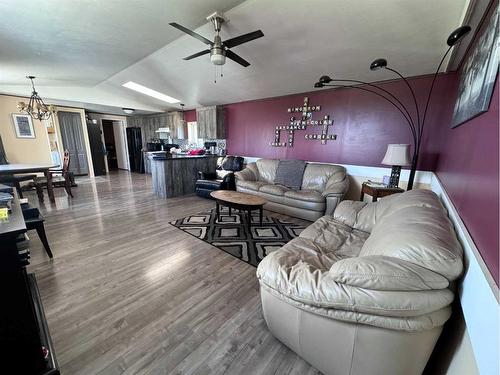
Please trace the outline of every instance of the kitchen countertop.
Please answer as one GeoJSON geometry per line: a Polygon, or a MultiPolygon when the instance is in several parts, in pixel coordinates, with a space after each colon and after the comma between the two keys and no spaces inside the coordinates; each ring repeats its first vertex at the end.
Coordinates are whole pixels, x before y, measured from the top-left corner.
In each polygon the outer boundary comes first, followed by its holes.
{"type": "Polygon", "coordinates": [[[160,152],[148,152],[149,156],[148,157],[152,160],[166,160],[187,159],[204,158],[211,157],[219,157],[219,155],[212,154],[198,155],[189,155],[185,154],[175,155],[167,155],[166,152],[158,151],[160,152]]]}

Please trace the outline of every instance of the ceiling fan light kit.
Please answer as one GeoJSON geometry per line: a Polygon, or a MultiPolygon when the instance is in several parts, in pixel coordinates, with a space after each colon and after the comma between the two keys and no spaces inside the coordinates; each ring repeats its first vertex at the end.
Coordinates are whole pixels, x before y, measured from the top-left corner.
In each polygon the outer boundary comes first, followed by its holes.
{"type": "MultiPolygon", "coordinates": [[[[224,65],[226,61],[226,57],[243,66],[243,67],[247,67],[251,64],[230,49],[237,46],[262,37],[264,36],[263,32],[259,30],[245,34],[223,41],[220,36],[221,27],[224,22],[228,20],[220,13],[216,12],[207,17],[207,20],[211,21],[215,31],[214,39],[212,41],[193,31],[185,27],[174,22],[170,23],[170,25],[208,45],[209,49],[204,50],[191,55],[184,58],[184,60],[189,60],[208,54],[213,65],[218,66],[224,65]]],[[[222,69],[220,74],[222,77],[222,69]]]]}

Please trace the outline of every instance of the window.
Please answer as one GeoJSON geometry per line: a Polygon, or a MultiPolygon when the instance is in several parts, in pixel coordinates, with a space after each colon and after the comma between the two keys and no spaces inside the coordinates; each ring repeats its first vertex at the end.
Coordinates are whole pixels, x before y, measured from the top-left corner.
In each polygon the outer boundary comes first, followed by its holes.
{"type": "Polygon", "coordinates": [[[194,144],[198,145],[198,137],[197,126],[197,122],[189,122],[187,123],[188,131],[188,140],[189,144],[194,144]]]}

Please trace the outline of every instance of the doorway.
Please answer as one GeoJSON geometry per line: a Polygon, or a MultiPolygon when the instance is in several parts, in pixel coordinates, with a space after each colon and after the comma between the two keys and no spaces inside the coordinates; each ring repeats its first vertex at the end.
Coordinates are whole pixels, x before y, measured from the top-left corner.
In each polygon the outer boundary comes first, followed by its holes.
{"type": "Polygon", "coordinates": [[[70,157],[70,162],[69,171],[73,172],[74,175],[87,175],[89,171],[82,124],[81,117],[81,113],[58,111],[57,115],[64,149],[69,151],[70,157]]]}
{"type": "Polygon", "coordinates": [[[103,146],[101,130],[97,120],[88,119],[87,123],[87,127],[92,160],[94,172],[94,176],[106,175],[105,153],[106,155],[104,144],[103,146]]]}
{"type": "Polygon", "coordinates": [[[111,120],[102,119],[102,127],[107,158],[108,166],[109,171],[116,170],[118,169],[118,161],[117,156],[115,136],[114,137],[113,121],[111,120]]]}

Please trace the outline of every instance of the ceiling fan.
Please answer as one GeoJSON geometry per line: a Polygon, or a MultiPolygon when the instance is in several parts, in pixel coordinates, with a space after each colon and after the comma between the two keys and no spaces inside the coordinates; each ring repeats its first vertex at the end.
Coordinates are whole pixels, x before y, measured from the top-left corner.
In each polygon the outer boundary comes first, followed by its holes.
{"type": "Polygon", "coordinates": [[[184,58],[184,60],[189,60],[209,53],[211,61],[214,65],[225,65],[226,57],[245,67],[249,66],[251,64],[229,49],[231,48],[264,36],[263,32],[259,30],[245,34],[223,41],[219,35],[222,24],[227,21],[220,13],[216,12],[206,18],[211,21],[214,27],[215,31],[214,41],[213,42],[199,34],[185,27],[174,22],[169,24],[172,26],[186,33],[208,45],[210,48],[191,55],[184,58]]]}

